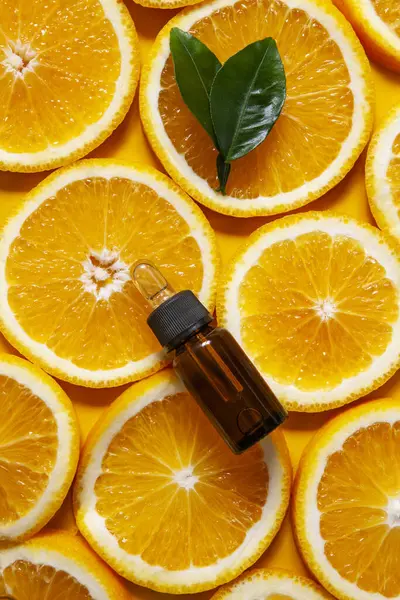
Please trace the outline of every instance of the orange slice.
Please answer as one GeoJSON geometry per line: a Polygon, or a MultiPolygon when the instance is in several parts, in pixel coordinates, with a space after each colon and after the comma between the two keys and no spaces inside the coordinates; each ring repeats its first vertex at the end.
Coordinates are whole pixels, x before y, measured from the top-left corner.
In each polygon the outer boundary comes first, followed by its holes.
{"type": "Polygon", "coordinates": [[[350,21],[370,57],[386,67],[400,73],[400,5],[398,0],[333,0],[336,5],[350,21]]]}
{"type": "Polygon", "coordinates": [[[369,64],[362,48],[349,24],[331,4],[322,0],[213,0],[179,14],[160,32],[143,73],[141,84],[141,115],[145,130],[154,150],[171,176],[197,201],[219,212],[245,217],[280,213],[304,205],[320,196],[340,181],[351,168],[368,140],[372,124],[372,88],[369,64]],[[189,31],[206,43],[222,62],[250,43],[268,36],[275,38],[284,64],[287,81],[287,99],[281,115],[267,139],[255,150],[245,157],[233,163],[226,197],[217,192],[216,160],[217,152],[208,136],[184,104],[176,84],[169,48],[169,37],[172,26],[189,31]]]}
{"type": "Polygon", "coordinates": [[[307,578],[299,576],[284,570],[278,569],[254,569],[244,574],[234,582],[221,587],[219,591],[213,596],[211,600],[333,600],[333,597],[313,581],[307,578]]]}
{"type": "Polygon", "coordinates": [[[342,405],[364,395],[383,384],[400,366],[400,349],[398,341],[400,333],[400,258],[397,243],[375,228],[346,217],[327,212],[310,212],[284,218],[262,227],[252,235],[228,268],[220,290],[218,309],[219,322],[232,332],[288,409],[304,411],[320,411],[342,405]]]}
{"type": "Polygon", "coordinates": [[[156,590],[175,593],[191,593],[212,588],[233,578],[255,562],[267,547],[280,527],[289,501],[291,469],[284,437],[279,431],[240,456],[233,455],[171,370],[166,370],[131,387],[103,415],[91,433],[84,449],[75,487],[75,514],[80,530],[94,548],[115,570],[128,579],[156,590]]]}
{"type": "Polygon", "coordinates": [[[325,587],[341,600],[370,600],[400,597],[400,402],[393,400],[379,400],[367,403],[347,411],[329,423],[318,432],[305,452],[300,464],[295,492],[294,505],[295,527],[300,548],[309,567],[325,587]]]}
{"type": "Polygon", "coordinates": [[[0,101],[0,169],[15,171],[40,171],[54,168],[82,157],[106,139],[123,119],[132,101],[138,80],[140,63],[138,41],[134,25],[124,4],[116,0],[66,0],[62,2],[35,0],[20,2],[3,0],[0,11],[0,75],[2,91],[0,101]]]}
{"type": "Polygon", "coordinates": [[[396,237],[400,237],[400,105],[390,113],[385,121],[376,131],[369,146],[366,167],[366,183],[368,195],[372,212],[379,226],[393,233],[396,237]]]}
{"type": "Polygon", "coordinates": [[[75,600],[128,600],[132,598],[118,578],[87,546],[80,538],[64,533],[58,532],[39,536],[22,545],[0,551],[0,597],[24,600],[54,599],[59,598],[75,600]]]}
{"type": "Polygon", "coordinates": [[[39,531],[54,515],[61,505],[68,491],[75,473],[79,455],[79,429],[71,403],[61,388],[43,372],[26,361],[10,355],[0,354],[0,412],[2,416],[0,427],[0,541],[12,541],[24,539],[39,531]]]}
{"type": "Polygon", "coordinates": [[[6,337],[25,355],[56,376],[72,382],[95,387],[113,386],[141,378],[160,368],[165,363],[165,355],[145,322],[150,310],[135,288],[130,273],[132,265],[143,258],[151,259],[157,264],[176,289],[192,289],[209,308],[213,311],[215,282],[218,259],[214,234],[200,209],[165,176],[152,169],[106,160],[93,160],[81,162],[53,174],[31,192],[17,214],[6,225],[0,245],[0,326],[6,337]]]}

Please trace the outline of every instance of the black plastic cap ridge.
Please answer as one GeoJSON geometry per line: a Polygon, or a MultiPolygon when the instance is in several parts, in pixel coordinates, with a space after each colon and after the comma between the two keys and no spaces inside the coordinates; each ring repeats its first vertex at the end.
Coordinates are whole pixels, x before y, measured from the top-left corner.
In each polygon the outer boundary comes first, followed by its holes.
{"type": "Polygon", "coordinates": [[[147,322],[160,343],[164,347],[170,350],[182,343],[192,334],[201,327],[211,322],[213,318],[207,309],[198,299],[191,290],[179,292],[167,300],[152,312],[148,318],[147,322]]]}

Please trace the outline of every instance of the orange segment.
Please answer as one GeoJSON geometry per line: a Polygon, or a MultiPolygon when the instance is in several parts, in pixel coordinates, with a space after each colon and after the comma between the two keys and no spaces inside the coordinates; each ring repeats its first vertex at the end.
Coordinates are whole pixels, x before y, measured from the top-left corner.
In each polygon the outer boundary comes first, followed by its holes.
{"type": "Polygon", "coordinates": [[[32,394],[30,390],[16,381],[5,376],[0,376],[0,393],[2,418],[0,426],[0,526],[11,522],[24,516],[33,508],[48,485],[49,478],[55,464],[58,447],[57,432],[57,426],[52,412],[40,398],[32,394]]]}
{"type": "MultiPolygon", "coordinates": [[[[349,87],[349,73],[341,52],[324,27],[303,10],[290,8],[279,0],[245,0],[239,4],[224,7],[213,13],[212,18],[203,19],[191,27],[190,32],[201,40],[224,62],[246,45],[268,36],[276,40],[284,64],[287,81],[287,98],[282,115],[265,142],[246,157],[233,163],[227,193],[236,198],[256,198],[260,196],[271,196],[292,190],[320,175],[338,154],[351,126],[353,111],[353,97],[349,87]],[[327,141],[327,120],[329,120],[329,145],[327,141]],[[295,42],[296,54],[292,53],[295,42]],[[335,66],[332,77],[332,62],[335,66]]],[[[215,164],[217,153],[210,139],[184,104],[176,84],[171,59],[169,59],[161,77],[161,92],[159,98],[159,110],[167,133],[178,152],[183,155],[191,168],[214,188],[218,187],[215,164]]]]}
{"type": "Polygon", "coordinates": [[[101,0],[90,0],[84,4],[76,0],[68,0],[60,5],[53,0],[45,5],[39,0],[17,4],[11,0],[6,0],[2,7],[2,30],[0,34],[0,77],[4,91],[0,100],[0,163],[10,155],[11,168],[23,170],[32,167],[42,171],[47,162],[62,164],[78,149],[80,157],[85,154],[84,147],[90,145],[86,152],[99,143],[92,140],[98,136],[107,137],[123,117],[132,99],[137,79],[136,34],[128,12],[115,3],[106,3],[101,0]],[[120,81],[120,73],[124,72],[125,82],[120,81]]]}
{"type": "Polygon", "coordinates": [[[392,338],[392,326],[398,318],[398,292],[393,282],[386,277],[385,269],[375,260],[368,256],[359,242],[346,236],[334,235],[316,231],[271,245],[261,254],[257,266],[252,268],[242,280],[239,291],[240,308],[242,316],[241,329],[244,346],[256,358],[256,362],[263,372],[277,381],[307,391],[331,389],[346,378],[356,375],[370,366],[374,357],[383,354],[392,338]],[[287,364],[292,364],[295,368],[287,369],[287,364]]]}
{"type": "Polygon", "coordinates": [[[203,283],[211,275],[211,286],[216,264],[205,265],[204,251],[214,250],[211,229],[200,212],[195,210],[189,200],[174,189],[169,193],[169,180],[164,177],[165,195],[158,195],[156,178],[149,173],[145,184],[139,173],[126,167],[124,177],[117,174],[124,166],[114,165],[115,176],[102,177],[102,170],[113,169],[113,163],[94,161],[86,164],[91,171],[88,175],[83,162],[76,167],[77,176],[68,183],[54,188],[50,183],[63,175],[57,174],[50,182],[35,210],[28,215],[9,247],[5,275],[8,285],[7,302],[19,325],[30,339],[43,345],[59,358],[68,361],[78,368],[93,371],[110,371],[144,360],[162,350],[145,322],[150,309],[134,286],[130,272],[133,264],[138,260],[149,259],[157,265],[176,290],[189,289],[203,296],[203,301],[213,304],[208,290],[203,283]],[[205,239],[205,249],[198,237],[205,239]],[[190,213],[191,217],[181,216],[190,213]]]}
{"type": "Polygon", "coordinates": [[[268,473],[260,448],[255,448],[238,457],[229,452],[219,435],[187,393],[181,393],[149,405],[138,414],[127,421],[110,445],[102,463],[103,474],[96,481],[97,510],[106,520],[107,529],[117,538],[118,542],[128,553],[141,555],[147,563],[174,570],[211,565],[235,551],[243,542],[247,532],[260,518],[268,494],[268,473]]]}
{"type": "Polygon", "coordinates": [[[10,566],[5,569],[2,576],[4,583],[13,594],[18,594],[18,600],[32,600],[32,598],[57,597],[60,593],[67,598],[69,597],[78,600],[91,600],[92,596],[88,592],[87,588],[82,585],[72,576],[64,571],[42,564],[36,565],[23,560],[17,560],[10,566]]]}
{"type": "Polygon", "coordinates": [[[396,0],[370,0],[376,12],[380,18],[385,23],[400,37],[400,8],[396,0]]]}

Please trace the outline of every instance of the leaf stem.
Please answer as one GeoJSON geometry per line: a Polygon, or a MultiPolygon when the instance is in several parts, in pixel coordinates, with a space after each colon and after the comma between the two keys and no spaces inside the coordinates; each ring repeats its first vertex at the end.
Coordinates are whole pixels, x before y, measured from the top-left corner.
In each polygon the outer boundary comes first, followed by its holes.
{"type": "Polygon", "coordinates": [[[231,170],[231,164],[226,162],[224,158],[220,152],[217,158],[217,171],[219,182],[219,188],[215,191],[222,193],[225,197],[226,193],[226,187],[227,183],[231,170]]]}

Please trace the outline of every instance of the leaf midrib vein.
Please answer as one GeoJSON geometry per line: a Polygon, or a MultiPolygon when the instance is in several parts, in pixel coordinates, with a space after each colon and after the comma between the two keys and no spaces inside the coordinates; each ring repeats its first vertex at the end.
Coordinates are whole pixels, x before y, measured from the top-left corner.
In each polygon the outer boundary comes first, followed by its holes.
{"type": "Polygon", "coordinates": [[[238,132],[245,113],[247,109],[246,110],[248,100],[253,89],[254,84],[257,77],[264,63],[266,57],[269,52],[269,46],[265,51],[261,61],[260,62],[254,75],[248,90],[246,94],[245,101],[242,106],[240,113],[239,118],[232,140],[228,154],[228,157],[231,150],[235,143],[238,136],[238,132]]]}
{"type": "Polygon", "coordinates": [[[185,50],[194,66],[207,97],[208,98],[209,98],[209,94],[205,85],[203,79],[197,66],[189,50],[183,41],[182,40],[182,45],[184,49],[185,50]]]}

